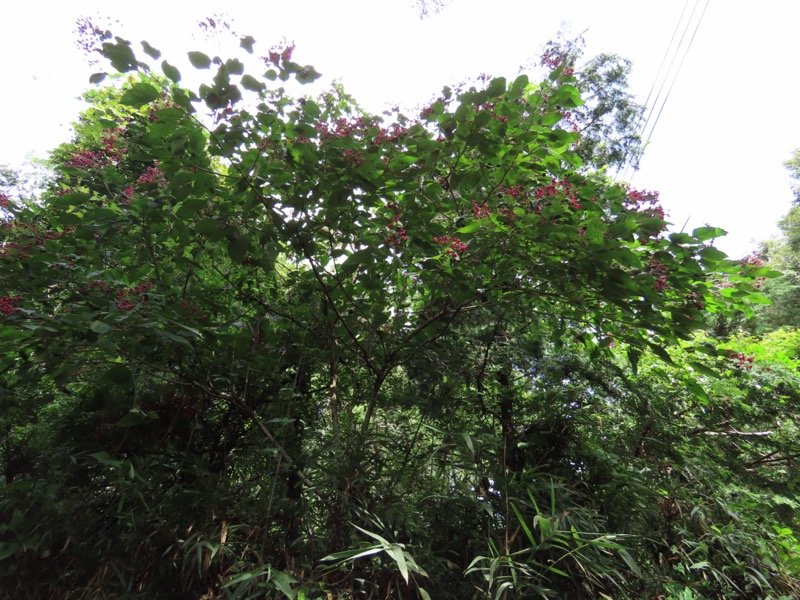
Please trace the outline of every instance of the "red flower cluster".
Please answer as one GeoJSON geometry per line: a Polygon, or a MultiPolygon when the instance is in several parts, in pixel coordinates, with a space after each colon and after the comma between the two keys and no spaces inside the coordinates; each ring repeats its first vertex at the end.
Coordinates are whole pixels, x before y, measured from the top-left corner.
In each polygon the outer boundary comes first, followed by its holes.
{"type": "Polygon", "coordinates": [[[363,163],[365,159],[362,152],[349,149],[345,149],[343,152],[344,159],[349,163],[356,165],[363,163]]]}
{"type": "Polygon", "coordinates": [[[148,302],[149,298],[147,291],[154,285],[150,282],[145,282],[128,289],[124,288],[116,289],[104,281],[96,280],[90,283],[88,290],[107,296],[113,295],[117,303],[117,309],[123,312],[128,312],[133,310],[138,304],[148,302]]]}
{"type": "Polygon", "coordinates": [[[181,310],[187,317],[205,319],[207,318],[207,314],[198,312],[200,311],[198,306],[190,304],[187,300],[183,300],[181,304],[181,310]]]}
{"type": "Polygon", "coordinates": [[[386,142],[394,143],[406,137],[408,132],[406,128],[398,124],[394,124],[389,128],[380,128],[371,144],[375,145],[379,145],[386,142]]]}
{"type": "Polygon", "coordinates": [[[86,171],[94,169],[101,169],[105,164],[105,157],[102,153],[86,150],[74,152],[72,155],[65,163],[66,167],[74,168],[86,171]]]}
{"type": "Polygon", "coordinates": [[[0,208],[6,209],[10,208],[10,200],[7,195],[0,193],[0,208]]]}
{"type": "Polygon", "coordinates": [[[656,276],[656,280],[652,287],[658,291],[663,291],[667,286],[667,278],[668,268],[662,264],[655,258],[651,258],[648,264],[648,272],[651,274],[656,276]]]}
{"type": "Polygon", "coordinates": [[[291,60],[296,45],[293,43],[283,48],[279,46],[273,46],[269,51],[267,57],[262,57],[262,60],[267,64],[271,64],[278,66],[281,60],[287,62],[291,60]]]}
{"type": "Polygon", "coordinates": [[[102,169],[108,166],[113,166],[123,159],[126,153],[125,149],[118,146],[118,140],[123,131],[121,128],[105,129],[101,140],[102,148],[95,150],[80,150],[73,153],[69,159],[65,162],[65,166],[85,171],[102,169]]]}
{"type": "Polygon", "coordinates": [[[355,138],[368,139],[372,137],[371,145],[380,145],[386,143],[394,143],[406,137],[408,133],[406,128],[398,124],[394,124],[386,128],[379,127],[377,120],[366,117],[360,117],[349,120],[344,118],[335,119],[332,123],[319,122],[315,127],[322,141],[334,138],[355,138]]]}
{"type": "MultiPolygon", "coordinates": [[[[766,265],[762,255],[756,252],[755,252],[742,259],[739,264],[745,268],[740,273],[740,275],[746,275],[747,273],[748,267],[760,268],[766,265]]],[[[753,284],[754,287],[759,288],[761,287],[766,279],[764,276],[759,276],[753,284]]]]}
{"type": "Polygon", "coordinates": [[[9,256],[19,259],[29,258],[31,248],[42,245],[45,241],[50,240],[57,239],[67,233],[67,231],[61,232],[43,231],[38,225],[11,220],[0,223],[0,229],[10,230],[11,235],[16,235],[18,241],[0,243],[0,258],[9,256]]]}
{"type": "Polygon", "coordinates": [[[120,289],[116,297],[118,301],[117,308],[122,311],[130,311],[138,304],[142,302],[149,302],[149,297],[146,292],[154,285],[150,282],[144,282],[128,290],[124,289],[120,289]],[[130,296],[138,296],[135,302],[130,299],[130,296]]]}
{"type": "Polygon", "coordinates": [[[540,60],[540,65],[547,67],[551,69],[555,69],[559,67],[563,61],[563,56],[557,54],[552,52],[547,52],[549,53],[544,54],[540,60]]]}
{"type": "Polygon", "coordinates": [[[628,189],[626,203],[628,207],[638,211],[647,216],[655,218],[664,219],[665,213],[659,202],[659,193],[655,191],[628,189]]]}
{"type": "Polygon", "coordinates": [[[164,177],[164,172],[157,167],[153,166],[149,166],[146,170],[139,178],[136,185],[146,185],[155,183],[160,185],[166,183],[166,179],[164,177]]]}
{"type": "Polygon", "coordinates": [[[749,266],[760,267],[764,266],[763,256],[756,252],[754,252],[744,258],[740,261],[740,265],[745,266],[749,266]]]}
{"type": "Polygon", "coordinates": [[[732,350],[726,350],[726,357],[734,362],[734,364],[736,367],[748,370],[752,369],[755,357],[751,355],[747,355],[743,353],[736,352],[732,350]]]}
{"type": "Polygon", "coordinates": [[[508,196],[516,200],[523,200],[527,198],[527,192],[523,186],[520,185],[510,186],[511,187],[501,188],[498,192],[503,195],[508,196]]]}
{"type": "Polygon", "coordinates": [[[487,102],[479,106],[475,106],[472,108],[476,111],[483,110],[491,113],[492,117],[496,120],[504,124],[508,122],[508,117],[506,116],[498,115],[495,110],[496,104],[491,102],[487,102]]]}
{"type": "Polygon", "coordinates": [[[573,209],[578,210],[583,208],[578,199],[576,186],[574,185],[565,178],[560,180],[553,178],[549,184],[538,188],[534,192],[534,197],[540,201],[549,198],[556,198],[563,195],[564,200],[568,201],[573,209]]]}
{"type": "Polygon", "coordinates": [[[394,215],[391,219],[389,225],[386,227],[392,232],[386,238],[386,243],[392,247],[398,247],[408,240],[407,231],[402,226],[400,215],[400,206],[396,203],[390,203],[386,206],[393,211],[394,215]]]}
{"type": "Polygon", "coordinates": [[[445,252],[450,258],[457,258],[469,249],[468,245],[463,243],[459,238],[450,236],[433,237],[434,242],[443,245],[449,246],[445,252]]]}
{"type": "Polygon", "coordinates": [[[365,117],[361,117],[351,120],[343,118],[336,119],[332,123],[318,122],[316,126],[316,130],[320,135],[320,139],[325,140],[331,138],[345,138],[366,135],[374,125],[373,120],[365,117]]]}
{"type": "Polygon", "coordinates": [[[705,305],[702,300],[702,294],[699,292],[692,292],[686,296],[687,301],[691,302],[697,310],[705,310],[705,305]]]}
{"type": "Polygon", "coordinates": [[[490,217],[491,211],[487,203],[486,202],[480,203],[474,200],[472,202],[473,213],[473,217],[477,219],[486,218],[490,217]]]}
{"type": "Polygon", "coordinates": [[[0,299],[0,313],[4,315],[9,315],[18,310],[17,304],[22,301],[22,296],[2,296],[0,299]]]}

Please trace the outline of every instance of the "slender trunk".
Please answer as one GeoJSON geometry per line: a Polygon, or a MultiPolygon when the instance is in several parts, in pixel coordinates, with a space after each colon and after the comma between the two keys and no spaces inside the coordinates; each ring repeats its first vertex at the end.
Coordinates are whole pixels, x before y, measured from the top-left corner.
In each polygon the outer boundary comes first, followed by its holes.
{"type": "Polygon", "coordinates": [[[339,407],[338,392],[338,384],[339,376],[338,371],[339,361],[335,346],[332,351],[330,366],[330,379],[329,383],[330,395],[329,406],[331,417],[331,422],[333,437],[333,447],[339,447],[340,441],[339,407]]]}

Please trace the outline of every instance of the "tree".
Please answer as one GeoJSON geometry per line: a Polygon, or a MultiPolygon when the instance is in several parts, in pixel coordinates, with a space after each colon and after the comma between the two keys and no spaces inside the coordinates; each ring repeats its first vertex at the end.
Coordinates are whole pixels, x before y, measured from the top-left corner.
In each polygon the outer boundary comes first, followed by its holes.
{"type": "MultiPolygon", "coordinates": [[[[706,242],[724,233],[714,226],[669,236],[656,195],[622,186],[582,166],[579,133],[562,128],[566,111],[582,106],[577,80],[560,65],[544,84],[498,78],[456,94],[448,88],[416,118],[394,113],[392,121],[361,112],[339,88],[318,98],[291,98],[283,85],[316,79],[314,68],[293,62],[293,48],[272,48],[262,60],[263,77],[252,76],[251,57],[224,59],[190,51],[191,64],[214,75],[194,93],[179,86],[182,74],[145,41],[143,63],[130,43],[98,29],[98,49],[116,70],[130,74],[121,87],[95,93],[73,142],[55,151],[57,177],[39,204],[10,206],[0,259],[3,412],[2,585],[20,598],[78,591],[87,596],[327,597],[470,597],[477,588],[494,597],[637,596],[703,580],[686,555],[684,572],[676,576],[646,532],[659,518],[662,498],[650,490],[668,480],[652,444],[678,439],[667,402],[650,403],[665,389],[681,398],[686,423],[696,426],[710,400],[707,379],[735,358],[697,334],[709,317],[761,300],[756,284],[770,269],[732,260],[706,242]],[[621,503],[636,506],[636,519],[626,525],[621,503]],[[35,569],[42,588],[29,586],[35,569]],[[644,374],[660,383],[649,390],[644,374]]],[[[713,594],[787,589],[797,570],[765,569],[703,584],[713,594]]],[[[717,573],[754,552],[742,541],[722,557],[706,554],[717,573]]],[[[688,526],[678,497],[669,523],[688,526]]],[[[240,46],[252,55],[255,40],[245,36],[240,46]]],[[[683,536],[699,545],[707,530],[683,536]]],[[[694,487],[673,482],[688,498],[694,487]]],[[[691,455],[687,442],[675,457],[691,455]]],[[[772,552],[771,537],[758,556],[772,552]]]]}
{"type": "Polygon", "coordinates": [[[797,180],[800,180],[800,149],[795,151],[795,152],[793,157],[784,163],[785,166],[789,171],[792,178],[795,182],[793,189],[795,196],[795,205],[800,201],[800,185],[797,180]]]}
{"type": "MultiPolygon", "coordinates": [[[[777,239],[762,241],[760,255],[752,260],[762,260],[773,269],[782,273],[782,276],[765,282],[763,290],[773,303],[759,309],[754,325],[758,332],[771,331],[780,327],[796,328],[800,322],[800,314],[797,309],[800,289],[800,210],[796,201],[787,213],[778,223],[782,236],[777,239]]],[[[794,158],[785,163],[793,179],[797,179],[800,166],[800,154],[796,153],[794,158]]]]}
{"type": "Polygon", "coordinates": [[[630,61],[615,55],[603,53],[584,61],[585,41],[582,35],[569,39],[561,32],[558,37],[545,44],[541,64],[561,75],[552,79],[555,88],[565,81],[573,82],[581,94],[583,103],[564,112],[565,124],[581,134],[574,151],[584,162],[597,168],[606,167],[624,168],[629,164],[637,164],[644,149],[639,130],[645,107],[637,102],[635,98],[628,90],[628,79],[632,66],[630,61]]]}

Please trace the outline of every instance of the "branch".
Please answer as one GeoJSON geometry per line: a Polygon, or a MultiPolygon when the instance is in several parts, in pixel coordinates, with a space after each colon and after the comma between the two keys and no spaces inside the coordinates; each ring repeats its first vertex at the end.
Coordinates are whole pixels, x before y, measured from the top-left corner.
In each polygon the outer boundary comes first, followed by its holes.
{"type": "Polygon", "coordinates": [[[695,430],[690,433],[694,435],[700,434],[715,436],[747,437],[766,437],[774,434],[774,431],[744,432],[736,430],[724,431],[710,431],[703,429],[695,430]]]}

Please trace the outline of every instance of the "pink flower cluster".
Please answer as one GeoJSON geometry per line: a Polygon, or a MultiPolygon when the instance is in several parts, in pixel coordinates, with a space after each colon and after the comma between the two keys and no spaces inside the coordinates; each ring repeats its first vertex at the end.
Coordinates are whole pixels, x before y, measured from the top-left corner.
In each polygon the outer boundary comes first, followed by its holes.
{"type": "Polygon", "coordinates": [[[667,286],[667,278],[668,268],[662,264],[655,258],[651,258],[648,264],[648,270],[650,274],[656,276],[656,280],[652,287],[658,291],[663,291],[667,286]]]}
{"type": "Polygon", "coordinates": [[[726,350],[726,357],[734,362],[734,364],[736,367],[748,370],[752,369],[754,362],[755,357],[751,355],[747,355],[743,353],[736,352],[732,350],[726,350]]]}
{"type": "Polygon", "coordinates": [[[408,132],[406,128],[397,123],[385,128],[378,126],[378,120],[366,117],[359,117],[351,119],[339,118],[330,123],[320,122],[315,125],[322,141],[333,138],[344,139],[344,138],[365,139],[372,137],[371,145],[380,145],[386,143],[395,143],[407,136],[408,132]]]}
{"type": "Polygon", "coordinates": [[[362,152],[349,149],[345,149],[343,152],[344,159],[349,163],[354,165],[358,165],[364,162],[365,160],[362,152]]]}
{"type": "Polygon", "coordinates": [[[103,281],[95,280],[90,283],[88,290],[107,296],[113,296],[117,303],[117,309],[123,312],[128,312],[133,310],[138,304],[149,302],[148,290],[154,285],[150,282],[145,282],[129,288],[122,288],[116,289],[103,281]]]}
{"type": "Polygon", "coordinates": [[[18,310],[17,304],[19,304],[22,300],[22,296],[16,295],[18,296],[4,296],[0,297],[0,314],[9,315],[18,310]]]}
{"type": "Polygon", "coordinates": [[[199,318],[203,320],[207,318],[207,314],[201,313],[199,307],[195,305],[191,304],[187,301],[183,299],[180,310],[188,318],[199,318]]]}
{"type": "Polygon", "coordinates": [[[262,57],[262,60],[267,64],[271,64],[278,66],[281,61],[287,62],[291,60],[296,45],[293,43],[282,48],[281,46],[274,46],[270,49],[267,57],[262,57]]]}
{"type": "Polygon", "coordinates": [[[31,248],[42,245],[45,241],[49,240],[58,239],[69,231],[57,232],[42,230],[38,225],[12,220],[0,223],[0,229],[9,230],[8,233],[17,237],[17,241],[0,242],[0,258],[9,256],[19,259],[29,258],[31,248]]]}
{"type": "Polygon", "coordinates": [[[461,241],[459,238],[450,236],[443,236],[439,237],[433,237],[434,242],[444,246],[448,246],[445,252],[450,258],[459,258],[460,255],[469,250],[469,246],[461,241]]]}
{"type": "Polygon", "coordinates": [[[761,267],[765,265],[764,260],[762,255],[756,252],[750,254],[741,260],[740,263],[741,266],[748,266],[761,267]]]}
{"type": "Polygon", "coordinates": [[[386,243],[392,247],[398,247],[408,240],[407,230],[403,228],[400,216],[400,206],[396,203],[390,203],[386,206],[394,212],[394,214],[387,227],[391,232],[386,238],[386,243]]]}
{"type": "Polygon", "coordinates": [[[473,217],[477,219],[486,218],[490,217],[491,211],[489,206],[486,202],[480,203],[474,200],[472,202],[472,211],[473,217]]]}
{"type": "Polygon", "coordinates": [[[537,188],[534,192],[534,197],[540,201],[545,199],[563,196],[573,209],[578,210],[583,208],[578,199],[576,186],[565,178],[560,180],[553,178],[549,184],[537,188]]]}
{"type": "Polygon", "coordinates": [[[126,150],[118,145],[119,138],[123,131],[121,128],[105,129],[101,140],[102,148],[95,150],[81,150],[75,151],[65,163],[65,166],[78,169],[83,171],[98,170],[118,164],[124,157],[126,150]]]}
{"type": "Polygon", "coordinates": [[[157,167],[153,166],[149,166],[146,170],[139,178],[136,185],[160,184],[159,185],[167,183],[164,177],[164,172],[157,167]]]}

